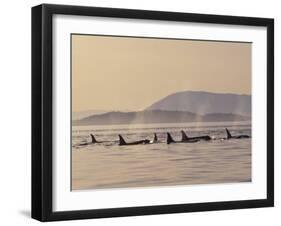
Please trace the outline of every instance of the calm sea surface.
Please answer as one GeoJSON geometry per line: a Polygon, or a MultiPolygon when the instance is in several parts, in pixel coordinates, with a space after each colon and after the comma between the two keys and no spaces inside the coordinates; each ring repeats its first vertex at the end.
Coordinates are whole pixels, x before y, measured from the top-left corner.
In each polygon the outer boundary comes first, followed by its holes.
{"type": "Polygon", "coordinates": [[[98,126],[72,126],[72,190],[87,189],[121,188],[134,187],[162,186],[215,183],[248,182],[251,181],[251,139],[236,139],[224,140],[226,134],[224,129],[227,127],[233,135],[246,134],[251,136],[251,126],[250,122],[213,122],[209,123],[183,123],[128,125],[98,126]],[[209,135],[214,139],[210,141],[201,141],[197,143],[178,143],[166,145],[166,132],[170,132],[175,140],[181,140],[180,130],[185,130],[189,136],[209,135]],[[125,146],[119,146],[118,134],[121,134],[127,142],[143,139],[148,139],[152,140],[156,131],[160,143],[143,145],[125,146]],[[90,141],[89,133],[93,133],[98,141],[104,141],[104,143],[85,145],[87,146],[79,146],[79,144],[90,141]]]}

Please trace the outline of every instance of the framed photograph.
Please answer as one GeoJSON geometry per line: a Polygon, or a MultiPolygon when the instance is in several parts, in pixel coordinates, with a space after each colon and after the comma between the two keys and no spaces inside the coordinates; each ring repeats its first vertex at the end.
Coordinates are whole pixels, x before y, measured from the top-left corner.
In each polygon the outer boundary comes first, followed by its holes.
{"type": "Polygon", "coordinates": [[[32,217],[41,221],[47,221],[128,216],[263,207],[274,206],[274,19],[185,13],[42,4],[32,8],[32,217]]]}

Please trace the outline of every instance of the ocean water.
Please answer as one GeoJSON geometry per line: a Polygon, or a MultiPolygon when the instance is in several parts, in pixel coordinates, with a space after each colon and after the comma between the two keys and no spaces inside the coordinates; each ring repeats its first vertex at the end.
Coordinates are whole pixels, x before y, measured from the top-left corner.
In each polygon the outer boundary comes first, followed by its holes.
{"type": "Polygon", "coordinates": [[[183,123],[128,125],[96,126],[72,126],[72,190],[91,189],[104,189],[138,187],[170,186],[179,185],[203,184],[251,182],[251,138],[247,139],[233,139],[225,140],[226,135],[225,130],[226,126],[233,135],[246,134],[251,136],[251,122],[205,122],[203,123],[183,123]],[[180,143],[166,144],[166,132],[170,132],[175,140],[181,140],[180,130],[185,130],[190,137],[195,136],[208,135],[214,138],[210,141],[202,141],[195,143],[180,143]],[[141,139],[148,139],[152,140],[155,132],[157,133],[159,143],[142,145],[126,146],[119,146],[118,134],[121,134],[127,142],[134,141],[141,139]],[[98,141],[103,141],[102,143],[80,146],[79,144],[91,141],[89,133],[93,133],[98,141]]]}

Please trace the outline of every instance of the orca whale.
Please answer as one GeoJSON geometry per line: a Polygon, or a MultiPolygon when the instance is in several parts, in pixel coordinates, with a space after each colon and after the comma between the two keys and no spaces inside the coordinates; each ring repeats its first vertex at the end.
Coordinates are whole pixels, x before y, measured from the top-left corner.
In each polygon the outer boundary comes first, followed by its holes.
{"type": "Polygon", "coordinates": [[[92,134],[90,134],[91,138],[91,142],[92,144],[99,143],[104,143],[101,141],[97,141],[94,135],[92,134]]]}
{"type": "Polygon", "coordinates": [[[176,143],[194,143],[199,141],[199,139],[190,139],[192,140],[187,139],[183,139],[180,141],[175,141],[169,132],[167,132],[167,144],[176,143]]]}
{"type": "Polygon", "coordinates": [[[230,132],[226,127],[225,129],[227,134],[227,138],[225,139],[241,139],[250,138],[250,136],[248,135],[242,135],[232,136],[230,132]]]}
{"type": "Polygon", "coordinates": [[[181,131],[182,137],[182,141],[186,141],[199,140],[203,140],[207,141],[211,140],[211,137],[209,136],[202,136],[192,137],[188,137],[184,131],[182,129],[181,131]]]}
{"type": "Polygon", "coordinates": [[[158,143],[158,138],[156,133],[154,133],[154,137],[152,141],[150,141],[151,144],[156,143],[158,143]]]}
{"type": "Polygon", "coordinates": [[[135,141],[133,142],[126,142],[123,137],[119,134],[118,137],[119,135],[119,145],[121,146],[128,145],[132,145],[145,144],[149,144],[151,141],[147,139],[135,141]]]}
{"type": "Polygon", "coordinates": [[[101,141],[97,141],[94,135],[92,134],[90,134],[91,138],[91,142],[80,143],[79,146],[84,146],[97,143],[103,143],[101,141]]]}

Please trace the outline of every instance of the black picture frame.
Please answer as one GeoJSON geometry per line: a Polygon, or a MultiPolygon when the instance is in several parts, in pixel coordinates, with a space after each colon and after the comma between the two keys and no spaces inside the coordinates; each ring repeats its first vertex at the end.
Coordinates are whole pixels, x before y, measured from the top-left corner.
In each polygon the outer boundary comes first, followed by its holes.
{"type": "Polygon", "coordinates": [[[251,208],[274,206],[274,20],[267,18],[259,18],[185,13],[153,11],[136,10],[128,9],[106,8],[74,6],[43,4],[32,8],[32,218],[42,221],[49,221],[82,219],[116,217],[143,215],[176,213],[202,211],[221,210],[251,208]],[[265,199],[201,203],[189,204],[172,204],[168,205],[135,207],[102,209],[65,211],[61,212],[53,212],[52,207],[53,198],[52,191],[52,111],[53,109],[52,92],[52,20],[54,14],[93,16],[102,17],[172,21],[235,25],[260,26],[267,28],[267,198],[265,199]]]}

